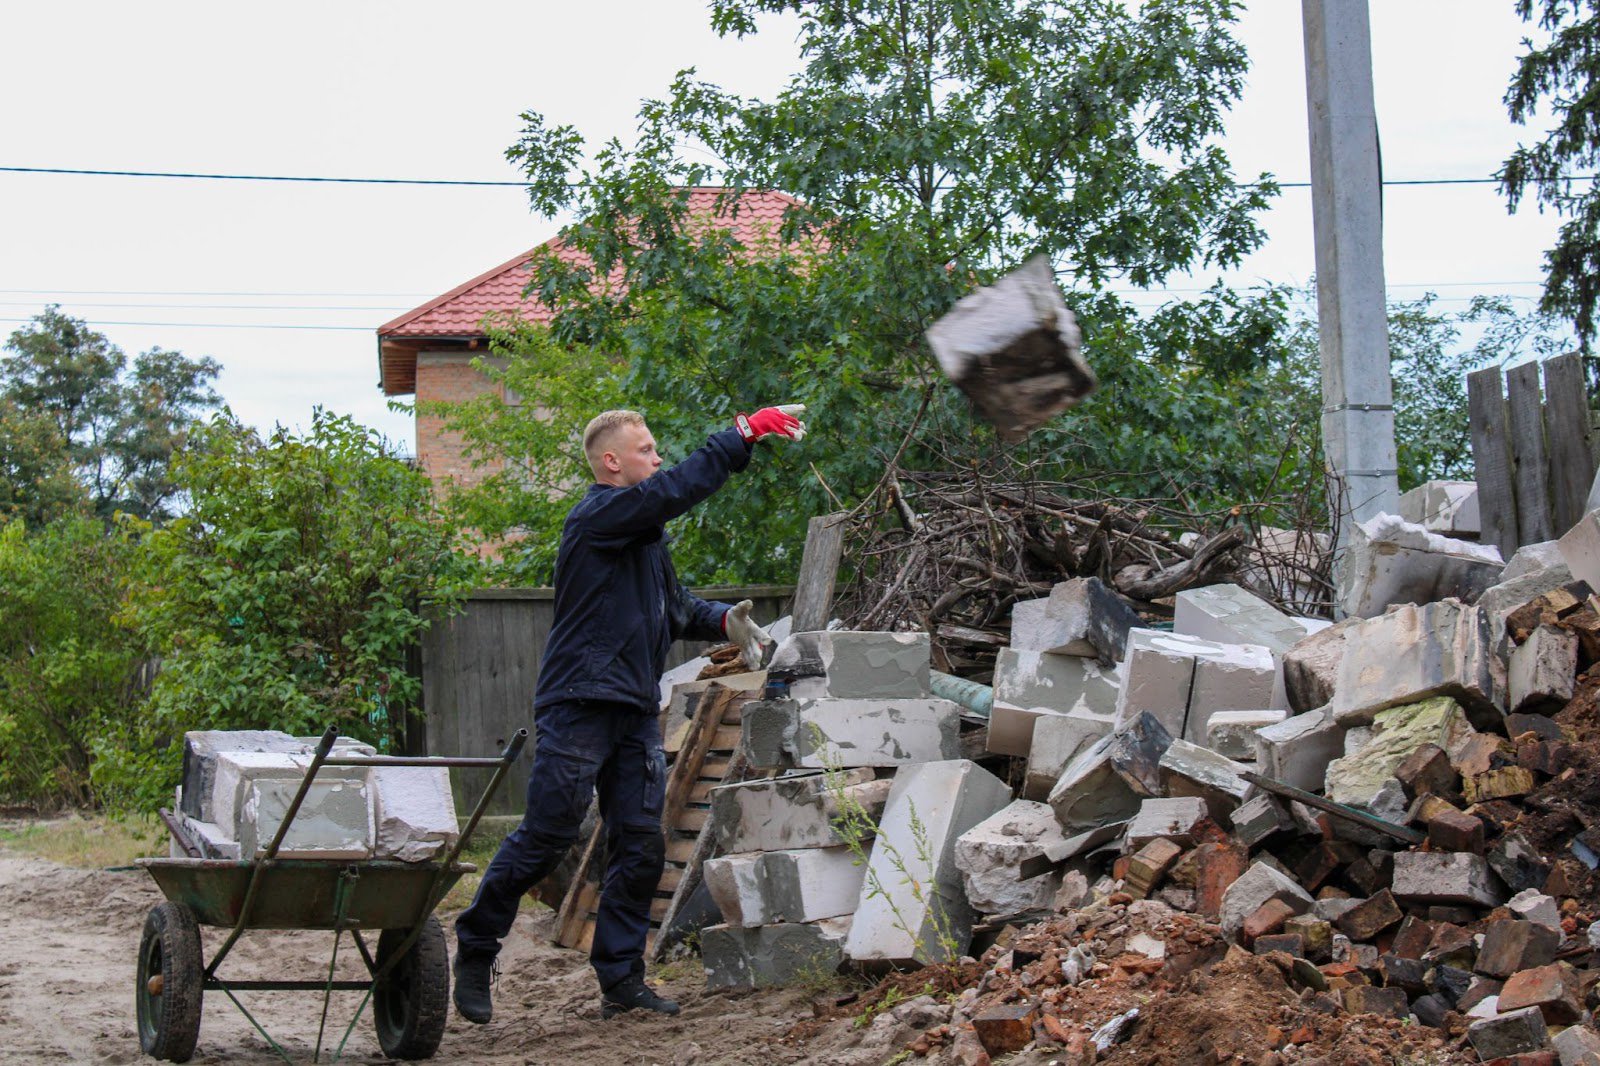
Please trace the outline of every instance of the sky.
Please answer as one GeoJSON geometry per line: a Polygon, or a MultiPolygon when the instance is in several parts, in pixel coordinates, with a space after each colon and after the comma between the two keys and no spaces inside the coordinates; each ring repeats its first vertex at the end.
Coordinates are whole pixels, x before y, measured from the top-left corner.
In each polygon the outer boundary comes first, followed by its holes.
{"type": "MultiPolygon", "coordinates": [[[[630,137],[639,100],[664,93],[675,71],[694,66],[705,77],[743,95],[773,95],[799,66],[793,21],[769,18],[755,38],[718,40],[698,0],[599,0],[570,4],[468,0],[450,5],[403,0],[286,1],[264,8],[213,2],[0,4],[0,167],[512,181],[518,176],[504,158],[526,109],[575,126],[593,142],[630,137]]],[[[305,426],[315,405],[353,416],[411,451],[412,419],[389,408],[377,385],[377,326],[555,234],[559,221],[532,216],[518,187],[395,186],[0,173],[0,336],[52,303],[92,324],[131,355],[159,345],[222,363],[218,389],[238,416],[257,427],[305,426]]],[[[1527,131],[1509,124],[1501,99],[1528,29],[1513,16],[1511,0],[1382,0],[1371,5],[1375,92],[1386,179],[1488,177],[1527,131]]],[[[1534,298],[1558,220],[1526,206],[1510,217],[1493,185],[1389,187],[1385,193],[1385,267],[1391,300],[1435,292],[1449,309],[1484,291],[1534,298]]],[[[1291,0],[1254,0],[1238,27],[1253,67],[1223,144],[1243,178],[1267,170],[1286,183],[1309,177],[1301,6],[1291,0]]],[[[1263,219],[1269,242],[1226,281],[1306,284],[1314,273],[1309,190],[1287,188],[1263,219]]],[[[1136,294],[1134,302],[1150,307],[1216,280],[1216,273],[1171,280],[1171,291],[1136,294]]]]}

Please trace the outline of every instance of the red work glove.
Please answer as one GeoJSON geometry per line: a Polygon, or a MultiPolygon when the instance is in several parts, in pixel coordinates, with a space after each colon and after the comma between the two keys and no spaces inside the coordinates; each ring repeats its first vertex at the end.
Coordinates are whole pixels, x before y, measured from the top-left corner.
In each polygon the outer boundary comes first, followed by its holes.
{"type": "Polygon", "coordinates": [[[752,442],[769,435],[778,435],[794,440],[802,440],[806,431],[805,424],[795,416],[805,411],[805,404],[788,404],[763,408],[750,415],[741,413],[736,416],[736,427],[746,442],[752,442]]]}

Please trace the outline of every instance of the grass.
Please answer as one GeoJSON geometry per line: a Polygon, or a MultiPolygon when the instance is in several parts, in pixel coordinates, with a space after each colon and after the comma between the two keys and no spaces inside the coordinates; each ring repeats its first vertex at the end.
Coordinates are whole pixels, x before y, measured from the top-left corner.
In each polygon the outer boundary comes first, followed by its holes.
{"type": "Polygon", "coordinates": [[[0,828],[0,846],[65,865],[83,868],[100,868],[128,866],[138,857],[166,854],[167,829],[159,820],[149,816],[115,819],[99,813],[74,814],[61,817],[16,823],[0,828]]]}
{"type": "MultiPolygon", "coordinates": [[[[503,840],[516,825],[516,819],[485,820],[480,823],[467,847],[459,859],[477,866],[477,872],[464,875],[438,905],[440,911],[460,911],[470,903],[485,869],[503,840]]],[[[524,905],[543,906],[532,899],[524,900],[524,905]]]]}

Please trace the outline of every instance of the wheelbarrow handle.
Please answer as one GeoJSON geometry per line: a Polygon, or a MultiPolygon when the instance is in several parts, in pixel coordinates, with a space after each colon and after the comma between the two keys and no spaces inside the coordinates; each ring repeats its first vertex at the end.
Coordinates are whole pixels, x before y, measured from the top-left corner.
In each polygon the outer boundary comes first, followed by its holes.
{"type": "Polygon", "coordinates": [[[502,754],[502,761],[508,764],[516,762],[529,736],[527,728],[520,728],[514,734],[502,754]]]}

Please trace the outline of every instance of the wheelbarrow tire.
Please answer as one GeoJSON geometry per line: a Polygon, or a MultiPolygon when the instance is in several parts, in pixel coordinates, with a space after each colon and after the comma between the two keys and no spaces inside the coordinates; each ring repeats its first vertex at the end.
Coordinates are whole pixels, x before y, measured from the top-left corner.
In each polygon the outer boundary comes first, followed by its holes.
{"type": "Polygon", "coordinates": [[[196,1046],[201,1022],[204,977],[199,928],[192,911],[184,904],[168,901],[155,906],[148,914],[142,934],[136,980],[136,1015],[142,1051],[155,1058],[180,1063],[190,1060],[196,1046]]]}
{"type": "MultiPolygon", "coordinates": [[[[390,1058],[407,1060],[428,1059],[436,1052],[446,1027],[450,1001],[450,974],[446,937],[437,917],[429,915],[419,936],[392,970],[373,990],[374,1022],[381,1049],[390,1058]]],[[[400,946],[410,930],[390,929],[382,931],[378,942],[377,963],[381,968],[400,946]]]]}

